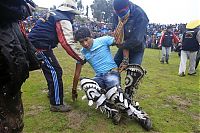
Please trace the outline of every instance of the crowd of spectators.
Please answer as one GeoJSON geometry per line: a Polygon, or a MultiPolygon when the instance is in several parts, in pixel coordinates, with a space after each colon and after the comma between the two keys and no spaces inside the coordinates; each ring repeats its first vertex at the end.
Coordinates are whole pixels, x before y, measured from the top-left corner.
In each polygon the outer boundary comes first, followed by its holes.
{"type": "Polygon", "coordinates": [[[179,38],[180,39],[182,37],[183,33],[186,29],[186,24],[167,24],[169,25],[163,24],[159,24],[151,23],[153,24],[149,24],[147,30],[147,37],[146,42],[147,40],[147,46],[145,47],[149,48],[153,48],[157,49],[159,44],[158,45],[161,36],[163,32],[166,32],[164,31],[168,28],[166,27],[169,26],[173,27],[173,31],[179,38]]]}
{"type": "MultiPolygon", "coordinates": [[[[181,38],[183,33],[186,29],[186,24],[163,24],[150,23],[147,27],[147,31],[146,46],[147,48],[151,48],[158,49],[158,44],[161,36],[164,31],[166,30],[167,26],[169,26],[173,27],[173,32],[180,38],[181,38]]],[[[85,27],[89,28],[92,32],[93,39],[94,38],[95,38],[106,35],[112,35],[113,31],[112,23],[97,22],[88,20],[88,19],[84,21],[79,21],[77,18],[73,25],[74,27],[74,31],[78,30],[81,27],[85,27]]],[[[44,10],[46,11],[35,12],[32,16],[29,17],[24,21],[26,32],[29,33],[31,29],[39,18],[44,16],[44,14],[48,11],[44,10]]]]}
{"type": "Polygon", "coordinates": [[[26,33],[28,34],[34,26],[35,23],[39,18],[44,16],[48,11],[49,10],[45,10],[38,12],[34,12],[32,16],[27,17],[23,22],[25,27],[26,33]]]}
{"type": "Polygon", "coordinates": [[[89,28],[92,32],[92,34],[93,38],[97,38],[105,35],[112,35],[112,25],[111,23],[97,22],[89,21],[85,23],[81,23],[77,21],[76,22],[75,21],[73,25],[74,27],[74,31],[78,30],[80,27],[85,27],[89,28]]]}

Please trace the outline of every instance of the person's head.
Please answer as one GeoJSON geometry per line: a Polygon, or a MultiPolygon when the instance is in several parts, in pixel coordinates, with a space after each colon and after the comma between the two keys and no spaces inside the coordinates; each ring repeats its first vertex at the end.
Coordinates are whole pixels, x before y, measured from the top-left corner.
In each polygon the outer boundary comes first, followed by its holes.
{"type": "Polygon", "coordinates": [[[84,48],[89,49],[90,49],[93,43],[93,38],[91,37],[91,33],[89,29],[84,27],[83,27],[79,29],[75,32],[75,40],[79,42],[84,48]]]}
{"type": "Polygon", "coordinates": [[[167,26],[167,30],[168,32],[172,32],[172,26],[167,26]]]}
{"type": "Polygon", "coordinates": [[[64,4],[63,2],[60,6],[58,6],[57,10],[64,12],[68,12],[74,15],[80,15],[81,14],[79,10],[77,9],[77,5],[75,1],[73,0],[65,0],[64,4]]]}
{"type": "Polygon", "coordinates": [[[113,5],[113,9],[114,7],[115,12],[117,15],[118,16],[121,18],[123,18],[126,14],[130,12],[129,5],[130,4],[129,0],[114,0],[113,5]]]}

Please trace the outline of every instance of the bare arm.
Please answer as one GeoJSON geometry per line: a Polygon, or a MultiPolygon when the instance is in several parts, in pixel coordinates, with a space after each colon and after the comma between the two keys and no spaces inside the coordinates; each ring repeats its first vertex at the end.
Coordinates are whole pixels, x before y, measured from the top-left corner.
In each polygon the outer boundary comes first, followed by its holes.
{"type": "Polygon", "coordinates": [[[123,49],[123,54],[124,58],[129,58],[129,50],[127,49],[123,49]]]}
{"type": "Polygon", "coordinates": [[[74,74],[73,82],[72,93],[72,100],[75,101],[76,100],[78,96],[77,91],[77,87],[80,75],[82,67],[83,66],[79,63],[76,63],[76,68],[74,74]]]}

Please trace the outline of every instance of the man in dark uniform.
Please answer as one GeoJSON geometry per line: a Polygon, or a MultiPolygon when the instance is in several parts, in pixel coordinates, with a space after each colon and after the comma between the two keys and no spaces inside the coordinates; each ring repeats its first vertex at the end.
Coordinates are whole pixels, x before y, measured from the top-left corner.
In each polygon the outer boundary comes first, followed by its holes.
{"type": "MultiPolygon", "coordinates": [[[[114,18],[114,29],[115,27],[114,35],[116,42],[115,42],[119,48],[114,58],[115,61],[117,65],[120,69],[120,71],[127,67],[128,64],[136,64],[141,65],[142,63],[144,52],[144,47],[146,44],[146,35],[147,27],[149,20],[146,14],[142,8],[128,0],[114,0],[113,3],[113,7],[115,11],[114,18]]],[[[138,87],[139,86],[135,84],[133,87],[125,87],[125,92],[127,96],[131,99],[135,91],[138,87]]],[[[142,79],[140,77],[140,79],[136,76],[133,80],[137,80],[138,82],[142,79]]]]}
{"type": "Polygon", "coordinates": [[[48,85],[49,94],[50,102],[50,111],[57,112],[66,112],[71,110],[71,107],[65,103],[64,104],[63,97],[64,97],[63,92],[62,69],[57,59],[53,52],[53,49],[60,43],[61,45],[66,51],[69,55],[78,61],[81,62],[84,60],[77,46],[74,42],[73,35],[73,30],[72,26],[73,20],[76,17],[74,16],[80,13],[77,9],[76,6],[76,2],[73,0],[65,0],[65,2],[58,7],[59,8],[55,10],[48,13],[42,18],[40,18],[32,29],[28,36],[31,42],[37,49],[40,54],[41,52],[42,58],[43,56],[44,61],[41,66],[48,85]]]}
{"type": "Polygon", "coordinates": [[[114,0],[113,5],[114,11],[115,9],[114,20],[114,27],[115,29],[114,36],[119,48],[114,58],[115,61],[118,66],[118,67],[128,63],[131,64],[137,64],[141,65],[143,57],[144,51],[144,47],[146,44],[146,35],[147,27],[149,20],[146,14],[141,7],[140,7],[133,3],[128,0],[114,0]]]}
{"type": "MultiPolygon", "coordinates": [[[[189,59],[188,75],[196,75],[196,71],[195,68],[196,64],[197,52],[199,51],[200,37],[200,26],[190,26],[190,24],[189,22],[186,26],[186,30],[183,34],[182,43],[181,54],[181,58],[179,68],[179,76],[183,77],[184,76],[185,76],[186,69],[187,63],[187,59],[189,59]]],[[[196,21],[199,22],[200,25],[200,21],[196,21]]]]}
{"type": "Polygon", "coordinates": [[[21,97],[21,92],[20,90],[22,85],[29,76],[29,62],[27,56],[27,51],[26,42],[24,37],[19,28],[18,21],[23,19],[27,17],[31,12],[30,10],[31,4],[35,4],[32,1],[16,0],[15,1],[11,0],[0,0],[0,19],[1,17],[0,26],[0,133],[17,133],[22,132],[23,128],[23,107],[21,97]]]}

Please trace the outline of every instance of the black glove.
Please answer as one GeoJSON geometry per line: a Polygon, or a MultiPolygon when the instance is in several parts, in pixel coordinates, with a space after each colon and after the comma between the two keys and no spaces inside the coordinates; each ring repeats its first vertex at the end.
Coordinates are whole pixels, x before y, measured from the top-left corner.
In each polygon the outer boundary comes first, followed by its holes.
{"type": "Polygon", "coordinates": [[[40,52],[35,52],[35,54],[39,62],[40,62],[44,61],[43,56],[40,52]]]}

